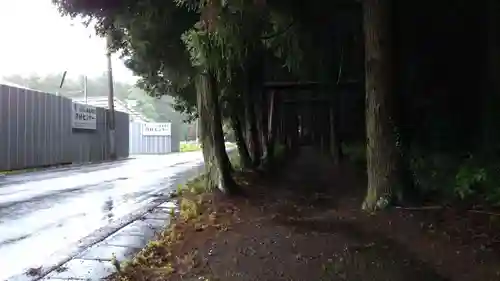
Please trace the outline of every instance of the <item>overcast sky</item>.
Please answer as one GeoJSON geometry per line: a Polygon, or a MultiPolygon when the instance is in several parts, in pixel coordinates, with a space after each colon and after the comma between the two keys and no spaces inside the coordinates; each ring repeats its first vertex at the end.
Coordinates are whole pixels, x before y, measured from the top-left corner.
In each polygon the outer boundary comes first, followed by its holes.
{"type": "MultiPolygon", "coordinates": [[[[74,77],[81,75],[96,76],[106,70],[105,45],[105,40],[95,36],[93,29],[84,27],[81,23],[59,15],[57,10],[50,0],[0,0],[0,77],[12,74],[19,74],[28,75],[33,72],[38,74],[61,73],[68,69],[68,76],[74,77]]],[[[113,66],[114,76],[117,80],[134,82],[136,80],[116,55],[113,59],[113,66]]]]}

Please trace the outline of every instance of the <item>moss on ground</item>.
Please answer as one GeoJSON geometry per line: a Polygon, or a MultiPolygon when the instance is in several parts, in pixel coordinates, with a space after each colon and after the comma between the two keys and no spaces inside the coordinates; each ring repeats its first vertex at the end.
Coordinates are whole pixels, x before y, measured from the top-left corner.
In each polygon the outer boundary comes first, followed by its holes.
{"type": "MultiPolygon", "coordinates": [[[[202,268],[199,255],[196,249],[184,249],[184,245],[187,240],[192,240],[193,235],[202,235],[202,231],[210,235],[219,231],[227,231],[229,222],[220,219],[219,215],[213,208],[213,194],[206,192],[204,184],[204,176],[202,175],[179,187],[177,191],[179,196],[177,199],[179,208],[179,212],[175,215],[172,211],[172,217],[171,224],[162,232],[157,235],[156,239],[151,241],[131,260],[123,262],[119,264],[115,261],[113,264],[118,271],[107,279],[111,281],[161,280],[169,279],[176,276],[180,278],[187,275],[192,275],[196,270],[202,268]]],[[[196,280],[215,280],[208,277],[204,277],[196,280]]]]}
{"type": "Polygon", "coordinates": [[[181,143],[180,146],[180,151],[183,152],[188,152],[201,150],[201,145],[197,143],[181,143]]]}

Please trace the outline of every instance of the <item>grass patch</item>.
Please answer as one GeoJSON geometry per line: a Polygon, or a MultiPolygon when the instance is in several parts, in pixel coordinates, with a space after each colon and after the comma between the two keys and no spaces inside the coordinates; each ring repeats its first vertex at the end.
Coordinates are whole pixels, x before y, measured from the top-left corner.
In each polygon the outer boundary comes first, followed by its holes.
{"type": "MultiPolygon", "coordinates": [[[[182,152],[186,152],[197,151],[201,150],[201,144],[195,143],[181,143],[180,146],[180,151],[182,152]]],[[[236,146],[236,144],[227,142],[225,144],[226,148],[235,148],[236,146]]]]}
{"type": "MultiPolygon", "coordinates": [[[[219,232],[228,230],[229,222],[221,218],[213,203],[214,195],[205,189],[205,176],[203,175],[177,187],[179,212],[172,212],[171,224],[152,241],[147,244],[132,260],[119,263],[115,260],[111,262],[118,272],[111,276],[107,280],[114,281],[159,280],[181,279],[194,275],[199,277],[200,272],[205,272],[198,251],[190,245],[199,241],[198,237],[206,235],[214,235],[219,232]]],[[[198,280],[212,280],[207,278],[198,280]]]]}
{"type": "Polygon", "coordinates": [[[180,201],[180,216],[184,221],[188,221],[196,218],[199,214],[199,204],[193,200],[188,198],[181,198],[180,201]]]}
{"type": "Polygon", "coordinates": [[[29,169],[11,170],[4,171],[0,171],[0,175],[11,175],[23,173],[32,172],[38,171],[40,169],[34,168],[29,168],[29,169]]]}
{"type": "Polygon", "coordinates": [[[201,150],[201,145],[197,143],[181,143],[180,146],[180,151],[182,152],[186,152],[197,151],[201,150]]]}
{"type": "Polygon", "coordinates": [[[182,184],[177,186],[176,194],[178,195],[182,195],[186,193],[197,194],[198,194],[202,193],[206,191],[205,185],[206,175],[203,174],[193,179],[188,181],[186,184],[182,185],[182,184]]]}
{"type": "MultiPolygon", "coordinates": [[[[237,210],[233,207],[222,208],[214,204],[216,195],[206,190],[205,183],[206,175],[201,175],[177,187],[177,206],[179,206],[179,212],[171,212],[172,217],[170,225],[152,241],[151,241],[131,260],[120,263],[113,259],[112,263],[118,272],[107,279],[111,281],[162,280],[182,280],[186,278],[195,276],[199,280],[213,280],[208,274],[201,257],[197,250],[197,241],[203,241],[205,237],[211,237],[229,230],[233,221],[237,216],[237,210]]],[[[228,155],[236,170],[238,170],[239,157],[237,151],[233,150],[228,155]]]]}

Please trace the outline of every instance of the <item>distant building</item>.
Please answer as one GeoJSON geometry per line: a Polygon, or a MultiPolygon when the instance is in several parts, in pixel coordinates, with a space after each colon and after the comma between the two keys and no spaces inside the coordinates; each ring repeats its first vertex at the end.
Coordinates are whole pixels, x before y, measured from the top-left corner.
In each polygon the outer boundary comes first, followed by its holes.
{"type": "MultiPolygon", "coordinates": [[[[139,112],[133,108],[133,103],[127,101],[123,101],[115,97],[114,100],[114,106],[116,111],[124,112],[129,114],[131,121],[138,122],[154,122],[143,114],[139,112]]],[[[97,107],[108,108],[108,96],[101,96],[97,97],[87,97],[87,104],[97,107]]],[[[85,98],[72,98],[72,101],[78,103],[85,103],[85,98]]]]}

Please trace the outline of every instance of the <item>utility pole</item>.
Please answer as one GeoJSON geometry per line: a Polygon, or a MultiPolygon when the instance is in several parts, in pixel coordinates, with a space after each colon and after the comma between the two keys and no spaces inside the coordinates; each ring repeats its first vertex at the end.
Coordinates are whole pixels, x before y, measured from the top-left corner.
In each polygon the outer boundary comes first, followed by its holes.
{"type": "Polygon", "coordinates": [[[199,123],[199,116],[196,120],[195,131],[195,138],[196,138],[195,140],[198,145],[199,142],[199,128],[200,124],[199,123]]]}
{"type": "Polygon", "coordinates": [[[85,104],[88,104],[88,99],[87,82],[87,77],[86,74],[83,78],[83,88],[84,96],[85,104]]]}
{"type": "MultiPolygon", "coordinates": [[[[67,71],[64,71],[60,82],[59,89],[63,89],[62,88],[64,84],[67,73],[67,71]]],[[[57,91],[56,94],[56,96],[59,96],[60,95],[59,91],[57,91]]]]}
{"type": "Polygon", "coordinates": [[[106,52],[107,60],[108,87],[108,116],[107,121],[109,136],[109,158],[114,161],[117,157],[116,153],[115,124],[114,98],[114,92],[112,70],[111,50],[111,46],[112,40],[111,33],[108,33],[106,37],[107,53],[106,52]]]}

